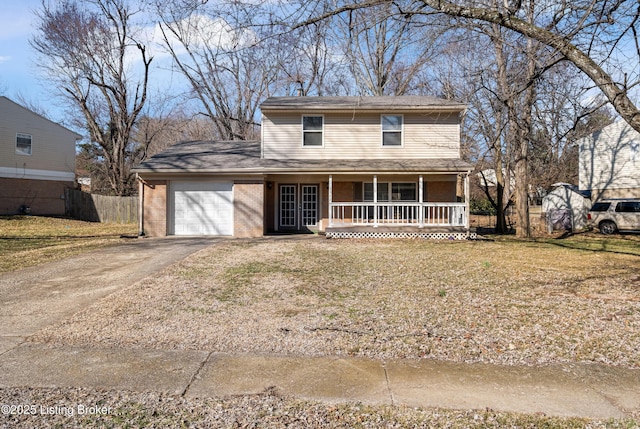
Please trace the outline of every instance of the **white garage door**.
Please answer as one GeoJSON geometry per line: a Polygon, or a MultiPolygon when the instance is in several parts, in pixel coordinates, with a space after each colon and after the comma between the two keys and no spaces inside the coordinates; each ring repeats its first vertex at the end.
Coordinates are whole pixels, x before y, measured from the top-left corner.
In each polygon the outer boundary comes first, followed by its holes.
{"type": "Polygon", "coordinates": [[[173,230],[175,235],[233,235],[233,184],[229,182],[172,182],[171,187],[173,206],[173,230]]]}

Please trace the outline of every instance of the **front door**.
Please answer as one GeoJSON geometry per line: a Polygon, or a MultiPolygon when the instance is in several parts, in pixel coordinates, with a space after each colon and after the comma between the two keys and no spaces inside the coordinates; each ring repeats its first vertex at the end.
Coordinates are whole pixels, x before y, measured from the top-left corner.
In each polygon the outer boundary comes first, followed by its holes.
{"type": "Polygon", "coordinates": [[[318,218],[318,193],[319,189],[318,185],[296,184],[282,184],[279,188],[279,229],[284,230],[304,230],[317,226],[318,218]]]}

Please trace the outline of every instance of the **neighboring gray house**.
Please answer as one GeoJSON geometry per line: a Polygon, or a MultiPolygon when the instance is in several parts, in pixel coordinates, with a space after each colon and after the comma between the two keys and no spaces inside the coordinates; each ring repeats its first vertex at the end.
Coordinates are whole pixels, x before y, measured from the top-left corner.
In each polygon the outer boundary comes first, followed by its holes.
{"type": "Polygon", "coordinates": [[[65,188],[74,186],[75,172],[75,151],[76,141],[80,136],[64,127],[45,118],[3,96],[0,96],[0,214],[16,214],[21,212],[21,208],[28,207],[31,214],[63,215],[65,211],[64,192],[65,188]]]}
{"type": "Polygon", "coordinates": [[[473,167],[460,158],[460,121],[466,105],[437,98],[408,96],[404,97],[277,97],[267,99],[262,105],[262,141],[188,142],[177,144],[143,162],[133,170],[139,174],[142,214],[141,229],[147,235],[225,235],[239,237],[255,237],[271,232],[319,231],[330,237],[392,237],[467,238],[470,234],[468,210],[468,177],[473,167]],[[459,180],[465,183],[463,202],[458,199],[457,184],[459,180]]]}
{"type": "Polygon", "coordinates": [[[581,191],[574,185],[566,183],[557,183],[552,185],[555,188],[549,192],[542,200],[542,213],[550,230],[553,229],[578,230],[586,227],[587,218],[587,214],[591,206],[591,201],[586,193],[581,191]]]}
{"type": "Polygon", "coordinates": [[[604,198],[640,198],[640,134],[632,128],[624,121],[618,121],[597,132],[578,141],[579,147],[579,189],[590,191],[594,202],[604,198]]]}

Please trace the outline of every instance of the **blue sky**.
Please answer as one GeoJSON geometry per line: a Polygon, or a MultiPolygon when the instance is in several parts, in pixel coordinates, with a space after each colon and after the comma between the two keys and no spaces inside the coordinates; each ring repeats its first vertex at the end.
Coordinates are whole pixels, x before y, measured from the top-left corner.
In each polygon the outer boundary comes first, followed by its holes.
{"type": "MultiPolygon", "coordinates": [[[[52,107],[53,97],[46,89],[45,85],[41,84],[35,64],[36,58],[35,54],[29,45],[29,38],[33,35],[35,19],[33,11],[40,7],[40,0],[0,0],[2,4],[0,14],[0,93],[16,101],[19,95],[39,106],[44,106],[52,107]]],[[[61,120],[62,112],[54,108],[47,110],[54,120],[61,120]]]]}
{"type": "MultiPolygon", "coordinates": [[[[35,33],[35,24],[37,20],[33,12],[41,7],[41,0],[0,0],[0,94],[8,97],[20,103],[20,97],[24,98],[28,104],[42,109],[51,119],[64,125],[65,115],[64,110],[54,96],[55,89],[48,86],[48,81],[39,78],[37,65],[37,55],[29,44],[29,40],[35,33]]],[[[178,75],[166,70],[170,68],[171,60],[165,53],[154,46],[150,52],[154,58],[152,65],[153,80],[150,86],[150,91],[168,93],[171,88],[184,87],[183,79],[178,75]]],[[[147,36],[157,42],[159,36],[154,34],[155,26],[151,25],[143,30],[148,32],[147,36]]]]}

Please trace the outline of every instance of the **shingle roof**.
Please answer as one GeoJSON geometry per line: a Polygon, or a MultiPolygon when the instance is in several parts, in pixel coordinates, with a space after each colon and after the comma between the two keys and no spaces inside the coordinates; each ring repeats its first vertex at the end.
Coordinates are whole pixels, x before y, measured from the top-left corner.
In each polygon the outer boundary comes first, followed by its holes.
{"type": "Polygon", "coordinates": [[[248,174],[293,173],[383,173],[454,172],[465,172],[473,168],[470,164],[458,159],[362,159],[325,160],[317,159],[312,160],[294,159],[279,160],[260,158],[260,141],[191,141],[173,145],[163,152],[153,156],[134,168],[134,172],[141,173],[176,174],[184,173],[217,174],[248,174]]]}
{"type": "Polygon", "coordinates": [[[384,96],[370,97],[345,96],[341,97],[270,97],[260,105],[262,111],[279,110],[322,110],[326,111],[337,110],[378,110],[382,111],[405,110],[423,110],[464,111],[467,106],[462,103],[430,96],[384,96]]]}

